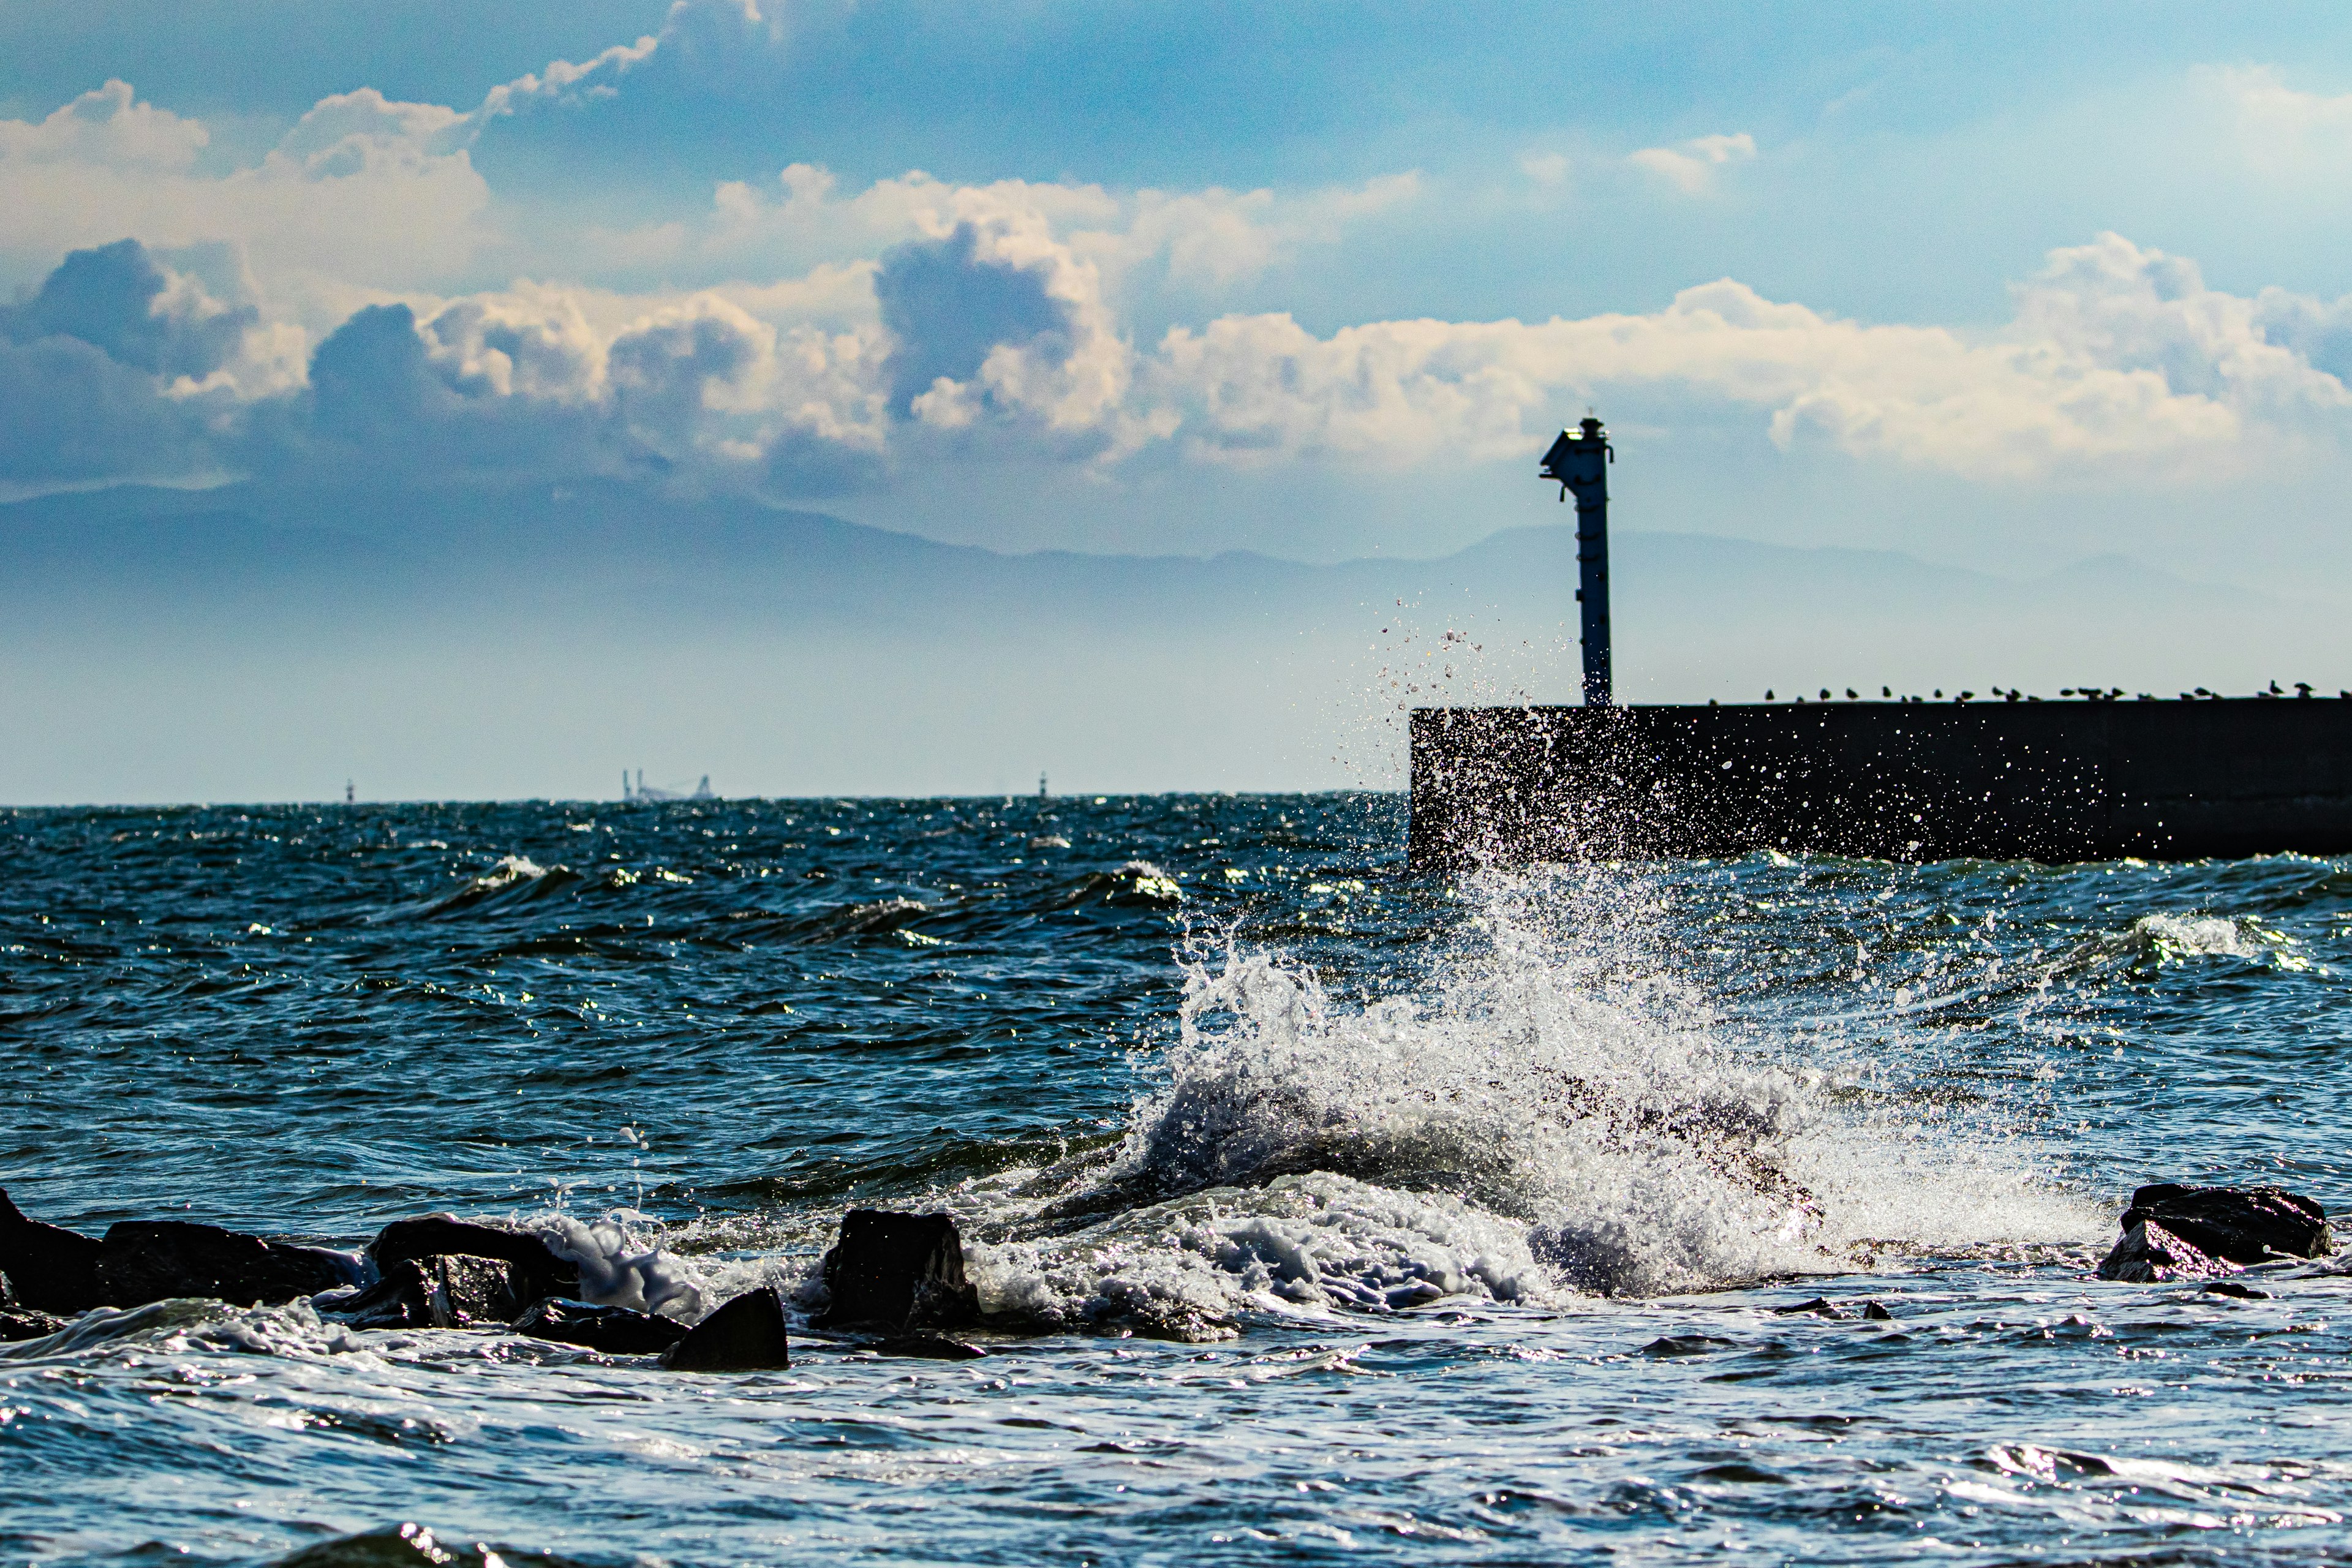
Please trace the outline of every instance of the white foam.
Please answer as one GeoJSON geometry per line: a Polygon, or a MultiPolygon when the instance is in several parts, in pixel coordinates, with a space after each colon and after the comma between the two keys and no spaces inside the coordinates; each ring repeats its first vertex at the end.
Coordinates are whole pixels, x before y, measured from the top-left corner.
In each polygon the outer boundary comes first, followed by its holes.
{"type": "Polygon", "coordinates": [[[705,1314],[707,1279],[692,1262],[634,1234],[631,1226],[644,1223],[646,1217],[629,1210],[615,1210],[587,1223],[565,1215],[541,1215],[529,1222],[552,1252],[579,1267],[582,1299],[594,1305],[614,1306],[694,1321],[705,1314]]]}
{"type": "Polygon", "coordinates": [[[474,879],[472,885],[475,890],[486,892],[499,890],[522,881],[536,881],[547,876],[547,870],[526,857],[509,854],[502,857],[490,870],[474,879]]]}
{"type": "Polygon", "coordinates": [[[1575,874],[1475,883],[1471,938],[1414,991],[1344,1004],[1302,967],[1239,948],[1188,965],[1179,1034],[1113,1164],[1041,1198],[1036,1182],[973,1203],[1013,1234],[1051,1204],[1128,1211],[1069,1235],[980,1251],[982,1290],[1003,1309],[1064,1323],[1123,1321],[1186,1337],[1220,1331],[1244,1310],[1388,1310],[1454,1294],[1504,1302],[1557,1300],[1571,1292],[1647,1295],[1706,1288],[1769,1274],[1868,1268],[1884,1254],[2083,1240],[2105,1222],[2049,1180],[2032,1145],[1896,1106],[1864,1114],[1841,1107],[1838,1080],[1795,1052],[1732,1047],[1708,1007],[1658,968],[1638,888],[1575,874]]]}
{"type": "Polygon", "coordinates": [[[2219,916],[2186,916],[2160,913],[2140,917],[2131,929],[2163,952],[2188,955],[2255,956],[2264,950],[2257,943],[2250,943],[2237,921],[2219,916]]]}

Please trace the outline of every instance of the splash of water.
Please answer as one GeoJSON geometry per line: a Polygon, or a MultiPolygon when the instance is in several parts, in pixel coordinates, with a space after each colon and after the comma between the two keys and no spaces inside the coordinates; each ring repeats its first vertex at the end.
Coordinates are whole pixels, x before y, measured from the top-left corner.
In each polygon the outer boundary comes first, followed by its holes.
{"type": "Polygon", "coordinates": [[[1348,1003],[1281,955],[1234,946],[1187,961],[1178,1036],[1114,1157],[1041,1212],[1066,1227],[1048,1238],[1011,1241],[984,1258],[982,1284],[1000,1310],[1068,1326],[1121,1321],[1188,1338],[1227,1331],[1244,1310],[1386,1310],[1452,1297],[1536,1303],[1580,1294],[1657,1295],[1791,1273],[1853,1270],[1893,1253],[2082,1240],[2098,1222],[2043,1176],[2030,1147],[2010,1139],[1980,1140],[1903,1107],[1855,1111],[1852,1084],[1784,1047],[1734,1047],[1704,1001],[1663,971],[1634,878],[1557,873],[1475,883],[1471,938],[1412,990],[1348,1003]]]}

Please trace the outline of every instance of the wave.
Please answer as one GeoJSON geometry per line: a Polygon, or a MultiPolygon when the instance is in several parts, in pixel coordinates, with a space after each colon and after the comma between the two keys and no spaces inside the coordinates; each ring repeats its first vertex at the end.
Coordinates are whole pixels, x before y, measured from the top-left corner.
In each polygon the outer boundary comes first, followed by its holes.
{"type": "Polygon", "coordinates": [[[1187,961],[1178,1035],[1114,1151],[967,1183],[943,1198],[983,1235],[974,1274],[991,1309],[1045,1327],[1119,1329],[1192,1339],[1229,1332],[1250,1311],[1388,1311],[1449,1300],[1538,1305],[1592,1296],[1655,1296],[1789,1275],[1870,1269],[1894,1257],[2080,1243],[2106,1220],[2055,1182],[2032,1144],[1862,1087],[1805,1060],[1796,1048],[1733,1047],[1703,1001],[1650,969],[1638,915],[1538,877],[1474,889],[1477,944],[1445,955],[1419,989],[1347,1003],[1277,953],[1237,948],[1187,961]]]}
{"type": "Polygon", "coordinates": [[[2182,913],[2159,911],[2137,916],[2123,930],[2098,936],[2080,944],[2058,963],[2054,973],[2063,974],[2106,968],[2149,973],[2186,963],[2228,958],[2278,971],[2326,973],[2298,950],[2296,940],[2253,917],[2194,911],[2182,913]]]}

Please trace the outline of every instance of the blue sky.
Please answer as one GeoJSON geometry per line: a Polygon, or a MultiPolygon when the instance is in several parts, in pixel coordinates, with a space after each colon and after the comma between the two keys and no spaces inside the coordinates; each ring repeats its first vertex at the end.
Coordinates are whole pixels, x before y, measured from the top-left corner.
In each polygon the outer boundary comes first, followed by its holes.
{"type": "Polygon", "coordinates": [[[1620,436],[1620,525],[1900,549],[1958,565],[2038,571],[2117,549],[2190,575],[2320,593],[2352,569],[2340,499],[2352,474],[2352,21],[2326,6],[1893,5],[1836,7],[1000,5],[742,0],[546,5],[261,0],[180,5],[0,3],[0,492],[366,471],[395,478],[625,476],[686,492],[741,493],[994,547],[1202,552],[1242,546],[1303,559],[1441,552],[1544,514],[1528,468],[1551,428],[1596,405],[1620,436]]]}

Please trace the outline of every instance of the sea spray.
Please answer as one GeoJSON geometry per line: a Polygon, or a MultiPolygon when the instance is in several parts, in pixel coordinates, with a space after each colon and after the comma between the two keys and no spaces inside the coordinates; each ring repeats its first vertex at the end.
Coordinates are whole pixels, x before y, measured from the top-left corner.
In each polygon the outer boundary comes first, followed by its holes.
{"type": "Polygon", "coordinates": [[[1539,1305],[1581,1295],[1660,1295],[1782,1274],[1852,1270],[1886,1253],[2074,1238],[2085,1221],[2079,1204],[2048,1188],[2014,1142],[1952,1147],[1948,1128],[1841,1105],[1843,1083],[1789,1047],[1731,1046],[1709,1005],[1651,945],[1656,916],[1643,878],[1580,870],[1472,879],[1460,939],[1404,993],[1339,1000],[1302,963],[1236,942],[1185,957],[1177,1037],[1108,1161],[1076,1161],[1026,1184],[980,1183],[961,1196],[996,1245],[981,1247],[975,1268],[990,1309],[1042,1327],[1109,1327],[1190,1339],[1232,1333],[1248,1312],[1393,1311],[1453,1298],[1539,1305]]]}

